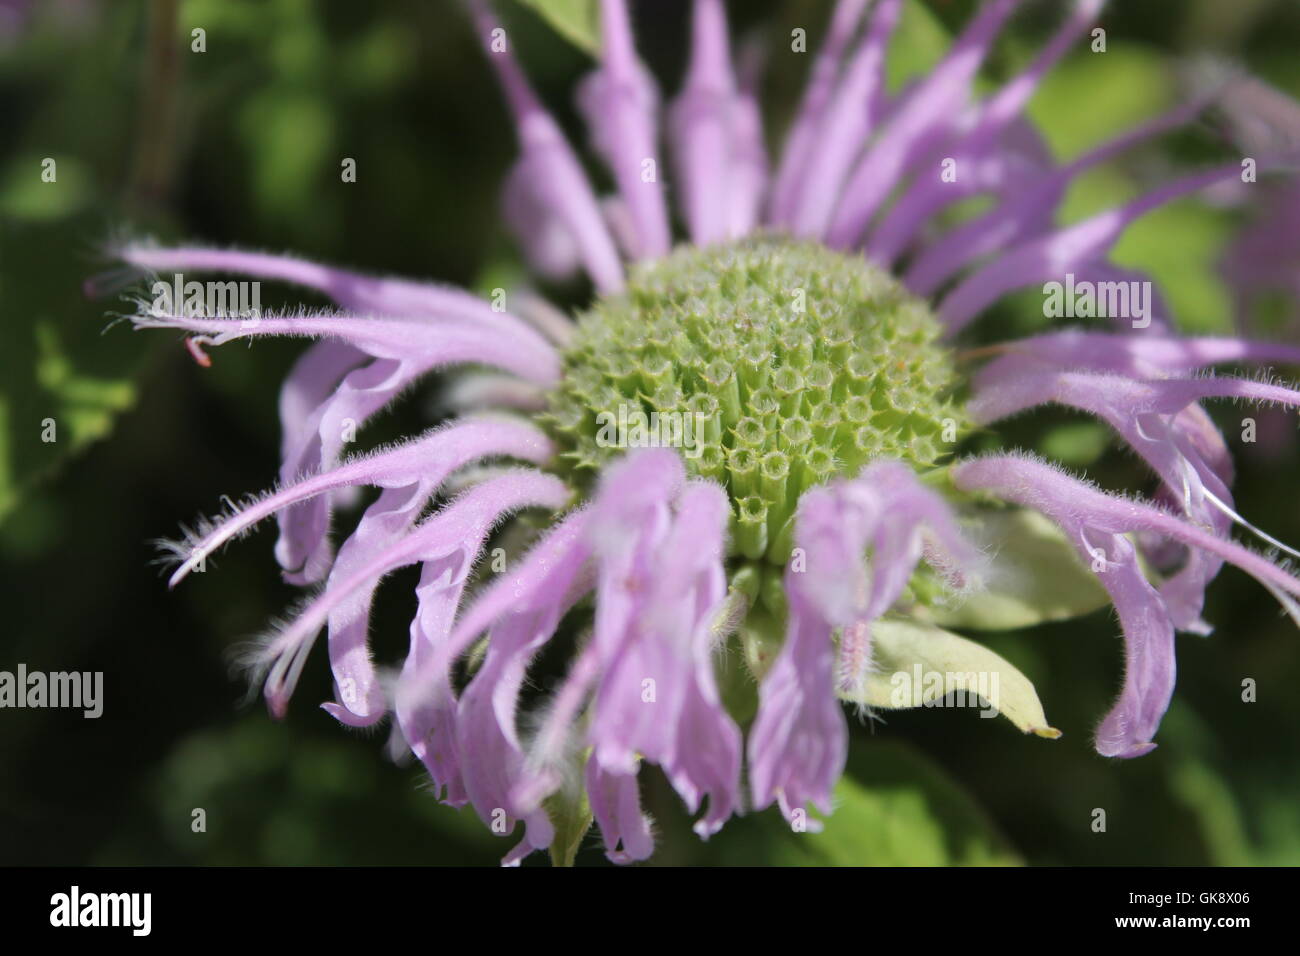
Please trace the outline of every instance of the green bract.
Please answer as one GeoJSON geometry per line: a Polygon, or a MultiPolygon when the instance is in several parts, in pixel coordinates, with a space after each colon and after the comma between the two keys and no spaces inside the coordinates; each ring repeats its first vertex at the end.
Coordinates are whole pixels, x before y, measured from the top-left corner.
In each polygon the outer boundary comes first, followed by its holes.
{"type": "Polygon", "coordinates": [[[543,422],[558,443],[560,469],[584,495],[609,460],[629,448],[660,445],[680,447],[689,472],[726,486],[733,506],[732,556],[783,564],[790,550],[790,520],[800,495],[810,487],[856,471],[871,458],[893,457],[927,470],[949,454],[968,423],[952,397],[955,375],[949,352],[938,344],[940,328],[926,306],[887,274],[858,257],[842,255],[812,243],[765,237],[700,249],[684,247],[633,272],[624,294],[602,298],[579,319],[577,335],[566,353],[564,382],[552,392],[543,422]]]}

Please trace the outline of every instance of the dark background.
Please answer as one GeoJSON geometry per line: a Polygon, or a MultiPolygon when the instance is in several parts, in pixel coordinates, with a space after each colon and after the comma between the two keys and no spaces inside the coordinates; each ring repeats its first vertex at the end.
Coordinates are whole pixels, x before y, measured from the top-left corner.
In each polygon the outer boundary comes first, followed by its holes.
{"type": "MultiPolygon", "coordinates": [[[[213,368],[197,368],[174,336],[104,328],[122,302],[84,298],[81,281],[112,266],[98,255],[105,239],[127,233],[285,251],[354,268],[490,288],[522,270],[497,214],[498,189],[514,153],[513,133],[475,39],[455,3],[210,0],[179,3],[174,27],[151,40],[150,17],[165,17],[166,4],[49,1],[22,28],[0,34],[0,615],[0,669],[105,671],[105,715],[92,722],[69,710],[0,710],[0,864],[238,864],[493,863],[505,849],[471,814],[437,806],[415,767],[387,763],[379,736],[348,732],[312,705],[330,692],[322,646],[307,669],[286,722],[274,723],[228,668],[229,650],[295,599],[276,574],[269,530],[236,546],[174,593],[164,588],[151,541],[230,496],[266,487],[277,470],[276,389],[301,343],[270,341],[213,352],[213,368]],[[41,157],[58,157],[58,187],[38,182],[41,157]],[[58,444],[36,440],[46,415],[61,422],[58,444]],[[358,182],[339,182],[339,160],[356,158],[358,182]],[[192,27],[207,29],[207,53],[189,52],[192,27]],[[191,832],[191,810],[206,809],[207,833],[191,832]]],[[[1117,692],[1122,648],[1110,614],[986,638],[1033,679],[1062,741],[1039,741],[963,710],[904,711],[856,728],[851,780],[859,800],[835,827],[839,848],[822,861],[871,863],[1012,861],[1061,864],[1300,863],[1300,640],[1264,591],[1231,570],[1210,591],[1211,639],[1179,636],[1179,689],[1153,755],[1134,762],[1107,761],[1091,751],[1090,732],[1117,692]],[[1258,680],[1259,703],[1240,702],[1242,678],[1258,680]],[[1107,809],[1107,833],[1090,830],[1095,807],[1107,809]]],[[[1065,158],[1173,100],[1176,65],[1207,50],[1239,63],[1293,94],[1300,92],[1300,7],[1286,0],[1117,0],[1105,18],[1111,48],[1104,60],[1076,54],[1033,105],[1051,143],[1065,158]]],[[[1120,259],[1152,270],[1188,329],[1227,332],[1230,303],[1213,265],[1242,214],[1194,200],[1155,215],[1120,246],[1120,259]]],[[[660,781],[650,779],[646,799],[663,835],[659,862],[799,862],[774,811],[733,823],[715,843],[699,845],[660,781]]],[[[805,25],[814,44],[830,7],[821,1],[732,2],[738,33],[751,29],[773,44],[764,91],[770,141],[777,142],[807,63],[786,53],[790,27],[805,25]]],[[[1300,541],[1294,435],[1239,455],[1238,508],[1284,540],[1300,541]]],[[[591,61],[532,14],[502,0],[523,57],[543,96],[576,132],[571,91],[591,61]]],[[[1125,198],[1166,164],[1205,151],[1204,139],[1179,135],[1091,177],[1072,194],[1066,218],[1125,198]]],[[[1150,488],[1132,461],[1098,446],[1098,430],[1064,415],[1022,426],[1025,443],[1045,443],[1117,482],[1150,488]]],[[[686,4],[656,1],[636,5],[641,52],[669,95],[676,89],[685,47],[686,4]]],[[[385,583],[374,629],[377,652],[392,661],[405,645],[415,574],[408,570],[385,583]]],[[[1030,57],[1061,5],[1038,1],[1013,22],[986,74],[996,79],[1030,57]]],[[[369,441],[410,434],[429,420],[428,396],[413,396],[366,433],[369,441]]],[[[974,4],[931,0],[908,13],[954,30],[974,4]]],[[[299,303],[302,293],[265,283],[263,305],[299,303]]],[[[899,71],[925,63],[926,50],[902,50],[899,71]]],[[[1014,300],[990,326],[1020,327],[1014,300]]],[[[1218,412],[1231,440],[1242,412],[1218,412]]],[[[578,287],[550,290],[569,303],[586,294],[578,287]]],[[[603,860],[593,835],[579,861],[603,860]]]]}

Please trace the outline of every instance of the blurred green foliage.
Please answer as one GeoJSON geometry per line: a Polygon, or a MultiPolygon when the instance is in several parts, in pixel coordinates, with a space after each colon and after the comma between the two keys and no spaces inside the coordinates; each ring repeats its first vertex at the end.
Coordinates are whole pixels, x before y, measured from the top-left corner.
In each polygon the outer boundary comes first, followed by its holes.
{"type": "MultiPolygon", "coordinates": [[[[493,863],[506,849],[468,810],[456,814],[424,794],[418,769],[387,762],[380,737],[345,731],[312,704],[330,688],[321,654],[310,663],[285,723],[241,702],[242,683],[226,670],[227,651],[294,600],[276,576],[266,533],[235,549],[173,594],[157,578],[150,541],[218,500],[268,485],[277,468],[276,387],[301,345],[275,342],[217,352],[213,369],[197,369],[174,337],[104,327],[124,302],[83,297],[82,280],[113,267],[100,248],[122,232],[280,250],[376,272],[428,277],[482,289],[522,272],[497,216],[497,191],[514,153],[513,134],[475,40],[456,3],[410,0],[184,0],[168,20],[163,2],[43,4],[25,33],[0,44],[0,361],[0,665],[106,671],[107,701],[100,721],[61,711],[5,711],[0,723],[0,863],[493,863]],[[357,183],[339,181],[344,158],[357,161],[357,183]],[[41,181],[44,158],[57,159],[57,182],[41,181]],[[206,30],[206,53],[192,52],[193,29],[206,30]],[[57,441],[41,441],[45,418],[57,421],[57,441]],[[193,831],[194,810],[203,809],[207,831],[193,831]]],[[[900,710],[854,726],[851,765],[822,834],[793,834],[774,812],[744,817],[701,844],[663,778],[648,772],[644,793],[660,834],[659,864],[1300,863],[1300,701],[1300,656],[1292,629],[1252,583],[1230,570],[1216,583],[1206,615],[1222,632],[1209,639],[1180,635],[1180,688],[1153,755],[1127,764],[1096,757],[1087,738],[1118,688],[1122,653],[1110,612],[978,637],[1030,677],[1062,741],[1043,741],[961,709],[900,710]],[[1258,703],[1241,703],[1241,680],[1258,680],[1258,703]],[[1090,830],[1094,807],[1107,809],[1108,832],[1090,830]]],[[[1300,9],[1285,0],[1125,0],[1107,12],[1108,53],[1073,55],[1046,83],[1030,109],[1056,156],[1067,159],[1176,101],[1175,64],[1205,48],[1239,61],[1283,89],[1300,93],[1300,9]]],[[[1239,214],[1188,199],[1146,218],[1123,239],[1116,257],[1152,272],[1188,330],[1228,329],[1228,298],[1213,265],[1239,214]]],[[[503,10],[538,90],[577,137],[573,86],[590,65],[590,3],[519,0],[503,10]]],[[[732,2],[738,32],[770,40],[764,99],[774,145],[796,102],[807,61],[788,51],[789,29],[806,26],[814,42],[829,9],[823,0],[732,2]]],[[[1094,425],[1061,411],[1017,421],[1003,442],[1049,452],[1112,487],[1150,488],[1149,478],[1094,425]]],[[[1192,136],[1165,140],[1086,176],[1071,192],[1063,218],[1074,219],[1136,195],[1143,183],[1207,149],[1192,136]]],[[[1239,509],[1285,540],[1300,540],[1293,447],[1240,455],[1239,509]]],[[[974,0],[909,2],[888,66],[895,89],[936,61],[974,0]]],[[[683,64],[688,6],[680,0],[655,0],[636,9],[643,56],[671,94],[683,64]]],[[[998,45],[988,79],[1005,78],[1030,59],[1053,22],[1052,3],[1031,4],[998,45]]],[[[379,655],[393,661],[405,643],[414,577],[404,572],[383,585],[373,630],[379,655]]],[[[986,321],[990,339],[1041,326],[1036,295],[1014,297],[986,321]]],[[[367,434],[375,442],[414,432],[428,422],[428,396],[407,398],[367,434]]],[[[266,284],[264,303],[298,304],[302,293],[266,284]]],[[[586,837],[577,862],[603,862],[595,836],[586,837]]],[[[1230,437],[1240,430],[1232,410],[1216,410],[1230,437]]],[[[585,289],[547,290],[572,305],[585,289]]]]}

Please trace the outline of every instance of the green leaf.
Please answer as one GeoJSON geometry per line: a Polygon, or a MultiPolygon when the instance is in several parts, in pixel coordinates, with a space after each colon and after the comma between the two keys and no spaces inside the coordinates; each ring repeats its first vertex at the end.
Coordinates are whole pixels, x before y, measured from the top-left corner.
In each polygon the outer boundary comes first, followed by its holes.
{"type": "Polygon", "coordinates": [[[1175,797],[1196,815],[1201,834],[1215,866],[1241,866],[1260,865],[1254,855],[1238,805],[1232,791],[1225,782],[1204,763],[1194,758],[1186,758],[1170,768],[1171,788],[1175,797]]]}
{"type": "Polygon", "coordinates": [[[992,557],[984,589],[949,607],[917,607],[912,616],[948,627],[1001,630],[1025,627],[1080,616],[1109,604],[1108,596],[1055,524],[1038,513],[1026,510],[980,512],[963,529],[972,542],[992,557]]]}
{"type": "Polygon", "coordinates": [[[593,818],[585,788],[575,787],[555,792],[543,802],[556,834],[549,849],[552,865],[559,867],[572,867],[578,851],[584,838],[591,826],[593,818]]]}
{"type": "Polygon", "coordinates": [[[586,788],[581,783],[584,778],[583,770],[590,756],[591,748],[586,748],[573,754],[561,788],[548,796],[542,803],[554,829],[554,836],[549,848],[549,853],[552,865],[558,867],[572,867],[583,840],[594,820],[586,788]]]}
{"type": "Polygon", "coordinates": [[[823,820],[820,832],[794,828],[772,809],[732,822],[710,843],[717,842],[722,862],[779,865],[858,866],[974,866],[1017,865],[1022,861],[983,811],[950,776],[902,741],[854,741],[848,770],[834,790],[834,814],[823,820]]]}
{"type": "Polygon", "coordinates": [[[27,221],[51,221],[70,215],[85,207],[93,193],[91,172],[74,156],[58,156],[53,169],[56,179],[52,183],[42,179],[43,161],[55,158],[25,155],[9,163],[0,177],[0,215],[14,220],[27,221]]]}
{"type": "Polygon", "coordinates": [[[1230,211],[1211,207],[1201,196],[1191,196],[1153,211],[1130,226],[1114,249],[1113,258],[1117,264],[1146,271],[1168,302],[1169,308],[1185,333],[1202,335],[1224,335],[1233,333],[1231,296],[1220,275],[1218,264],[1225,243],[1232,235],[1230,211]]]}
{"type": "Polygon", "coordinates": [[[149,343],[122,327],[103,335],[105,308],[120,308],[120,303],[89,303],[81,296],[81,283],[95,267],[93,260],[79,253],[102,224],[76,217],[56,223],[32,223],[0,230],[0,258],[5,268],[0,283],[0,457],[0,521],[17,506],[22,493],[90,443],[107,435],[116,417],[134,404],[136,393],[131,378],[140,368],[149,343]]]}
{"type": "Polygon", "coordinates": [[[1048,723],[1033,684],[1014,665],[982,645],[928,624],[897,620],[879,620],[872,625],[873,661],[875,666],[861,695],[840,693],[844,699],[876,708],[902,709],[920,706],[942,699],[955,690],[978,695],[1022,731],[1055,740],[1061,733],[1048,723]]]}
{"type": "MultiPolygon", "coordinates": [[[[1179,98],[1174,73],[1165,55],[1138,43],[1127,43],[1112,34],[1110,50],[1103,54],[1081,53],[1067,59],[1048,74],[1029,107],[1031,118],[1060,158],[1069,159],[1170,108],[1179,98]],[[1106,110],[1079,110],[1078,103],[1108,103],[1106,110]]],[[[1184,331],[1205,336],[1232,332],[1230,295],[1220,277],[1217,265],[1223,243],[1231,234],[1232,213],[1206,203],[1203,196],[1191,196],[1148,213],[1127,229],[1114,249],[1113,258],[1118,265],[1142,270],[1151,276],[1184,331]]],[[[1086,173],[1073,182],[1060,213],[1061,222],[1073,222],[1133,198],[1150,187],[1149,177],[1134,177],[1109,164],[1086,173]]]]}
{"type": "Polygon", "coordinates": [[[1117,41],[1113,38],[1106,53],[1082,52],[1063,61],[1046,76],[1029,105],[1030,117],[1059,158],[1072,159],[1085,151],[1170,107],[1177,97],[1173,74],[1165,57],[1150,48],[1117,41]],[[1079,109],[1083,103],[1107,103],[1107,109],[1079,109]]]}
{"type": "Polygon", "coordinates": [[[890,90],[896,92],[909,80],[932,69],[949,50],[952,39],[945,27],[927,6],[914,0],[905,4],[893,38],[889,44],[886,59],[887,82],[890,90]]]}
{"type": "Polygon", "coordinates": [[[1070,467],[1085,468],[1095,463],[1109,447],[1112,440],[1112,433],[1100,422],[1073,422],[1055,426],[1041,438],[1038,446],[1041,454],[1048,459],[1070,467]]]}
{"type": "Polygon", "coordinates": [[[332,154],[336,151],[336,120],[318,92],[284,85],[269,87],[249,97],[243,106],[240,118],[242,136],[255,177],[259,207],[282,219],[291,219],[309,205],[327,171],[337,181],[339,167],[332,154]]]}
{"type": "Polygon", "coordinates": [[[518,3],[533,10],[562,36],[579,48],[595,56],[599,48],[599,18],[596,0],[517,0],[518,3]]]}

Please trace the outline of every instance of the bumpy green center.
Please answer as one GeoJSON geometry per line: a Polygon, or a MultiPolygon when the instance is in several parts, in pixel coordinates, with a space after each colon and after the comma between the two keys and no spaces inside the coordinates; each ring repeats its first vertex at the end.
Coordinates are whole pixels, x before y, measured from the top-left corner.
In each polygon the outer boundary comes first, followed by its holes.
{"type": "Polygon", "coordinates": [[[793,510],[802,492],[878,457],[895,457],[927,470],[951,452],[967,421],[951,396],[955,376],[949,352],[936,342],[941,329],[927,308],[887,274],[856,256],[841,255],[815,244],[760,237],[704,249],[686,247],[634,271],[625,294],[602,298],[580,318],[576,338],[566,353],[564,381],[552,392],[542,421],[561,449],[559,469],[584,496],[606,463],[635,447],[670,446],[680,450],[689,472],[724,484],[732,501],[732,556],[740,561],[783,565],[790,554],[793,510]]]}

